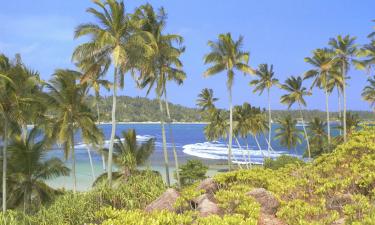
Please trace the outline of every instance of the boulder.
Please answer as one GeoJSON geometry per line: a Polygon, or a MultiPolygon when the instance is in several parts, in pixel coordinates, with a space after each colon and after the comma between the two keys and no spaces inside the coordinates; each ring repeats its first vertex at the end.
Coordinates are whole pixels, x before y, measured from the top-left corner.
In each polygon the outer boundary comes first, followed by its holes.
{"type": "Polygon", "coordinates": [[[215,182],[213,178],[206,178],[198,185],[197,190],[204,190],[205,192],[206,193],[211,194],[216,192],[219,188],[218,184],[215,182]]]}
{"type": "Polygon", "coordinates": [[[214,196],[213,194],[209,194],[205,193],[207,194],[203,194],[199,196],[194,199],[193,198],[193,202],[197,204],[197,205],[201,204],[201,202],[205,199],[207,199],[213,202],[215,202],[214,196]]]}
{"type": "Polygon", "coordinates": [[[217,215],[220,214],[220,209],[217,205],[217,204],[213,202],[206,198],[204,198],[198,205],[198,206],[197,210],[199,211],[199,215],[202,217],[204,217],[215,214],[217,215]]]}
{"type": "Polygon", "coordinates": [[[256,199],[256,200],[261,206],[261,212],[265,214],[274,215],[275,215],[280,204],[277,198],[270,192],[263,188],[257,188],[245,194],[251,196],[256,199]]]}
{"type": "Polygon", "coordinates": [[[147,206],[146,206],[145,210],[146,212],[150,212],[156,210],[162,211],[161,210],[175,211],[174,206],[174,205],[176,201],[180,195],[175,189],[169,188],[157,199],[155,200],[147,206]]]}

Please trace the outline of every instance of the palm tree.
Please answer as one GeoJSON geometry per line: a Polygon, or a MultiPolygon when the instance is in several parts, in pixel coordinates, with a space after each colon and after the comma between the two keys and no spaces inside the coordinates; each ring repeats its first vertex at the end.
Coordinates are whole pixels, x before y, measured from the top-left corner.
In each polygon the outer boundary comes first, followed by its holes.
{"type": "Polygon", "coordinates": [[[11,155],[9,159],[10,165],[10,169],[12,173],[9,178],[11,183],[9,200],[11,205],[14,207],[23,206],[25,211],[30,212],[32,207],[36,202],[40,204],[51,200],[53,195],[56,191],[44,183],[45,181],[51,179],[61,176],[65,176],[69,175],[69,170],[59,158],[53,158],[45,159],[52,142],[46,137],[41,138],[41,132],[35,127],[25,138],[19,136],[15,137],[9,147],[9,151],[11,155]],[[35,140],[40,139],[39,142],[35,140]]]}
{"type": "Polygon", "coordinates": [[[267,90],[268,112],[268,119],[269,123],[268,128],[269,126],[268,135],[268,155],[271,148],[271,144],[272,122],[271,112],[270,95],[270,90],[274,85],[278,85],[279,83],[278,79],[274,78],[273,64],[269,68],[268,64],[260,64],[258,69],[257,69],[255,74],[258,78],[259,79],[252,80],[250,83],[251,86],[255,86],[254,90],[253,91],[254,93],[259,92],[260,96],[266,88],[267,90]]]}
{"type": "MultiPolygon", "coordinates": [[[[146,142],[139,144],[136,139],[136,133],[134,129],[130,129],[130,130],[122,132],[122,140],[120,137],[116,137],[116,141],[114,145],[114,150],[113,154],[114,164],[123,171],[121,172],[114,173],[114,177],[119,178],[124,178],[121,180],[125,180],[132,175],[133,175],[137,168],[137,167],[142,165],[146,162],[153,152],[155,147],[155,139],[153,138],[147,140],[146,142]]],[[[98,178],[94,185],[98,183],[108,175],[104,173],[103,175],[98,178]]],[[[108,154],[108,150],[104,150],[102,154],[108,154]]]]}
{"type": "Polygon", "coordinates": [[[183,40],[181,36],[173,34],[163,34],[166,23],[166,14],[163,8],[159,8],[157,14],[149,3],[138,8],[133,15],[133,19],[138,25],[138,29],[149,34],[151,48],[153,49],[151,56],[148,58],[146,63],[143,62],[138,69],[141,71],[140,75],[138,79],[140,81],[139,85],[142,89],[148,86],[148,94],[152,88],[156,85],[155,89],[159,104],[161,115],[161,122],[164,156],[166,171],[167,184],[170,185],[169,167],[167,147],[166,144],[166,137],[164,124],[165,120],[165,113],[168,115],[168,125],[173,145],[173,152],[175,163],[177,181],[180,185],[178,160],[175,145],[173,139],[173,134],[170,123],[171,119],[168,103],[167,94],[167,81],[174,81],[179,85],[181,85],[186,77],[186,75],[182,69],[182,63],[179,58],[184,51],[184,48],[174,47],[175,42],[180,45],[183,40]],[[164,112],[162,101],[163,95],[166,108],[166,112],[164,112]]]}
{"type": "Polygon", "coordinates": [[[205,113],[205,116],[209,119],[211,113],[215,108],[215,102],[219,100],[213,96],[213,91],[212,89],[204,88],[198,96],[198,99],[196,104],[199,108],[202,113],[205,113]]]}
{"type": "Polygon", "coordinates": [[[336,39],[335,38],[331,38],[329,42],[329,44],[333,49],[335,53],[335,57],[337,60],[337,62],[340,66],[341,71],[341,75],[343,78],[343,132],[344,142],[348,141],[347,140],[347,136],[346,115],[347,106],[346,97],[346,82],[348,70],[350,69],[350,65],[352,62],[357,53],[357,47],[355,44],[355,37],[351,37],[348,35],[344,36],[338,35],[336,39]]]}
{"type": "Polygon", "coordinates": [[[204,132],[205,136],[208,141],[216,141],[220,139],[226,139],[228,135],[228,122],[226,118],[226,116],[223,110],[218,109],[214,108],[212,112],[210,118],[210,122],[206,127],[205,125],[204,132]]]}
{"type": "Polygon", "coordinates": [[[232,153],[233,119],[232,94],[232,89],[235,72],[237,70],[246,74],[255,74],[254,70],[248,66],[249,56],[249,52],[245,52],[242,50],[243,42],[243,38],[241,35],[238,40],[234,41],[230,33],[220,34],[217,41],[209,41],[208,45],[212,51],[206,55],[205,54],[204,61],[205,64],[211,64],[211,66],[205,71],[204,75],[205,77],[210,76],[226,71],[227,73],[227,86],[229,97],[229,109],[230,113],[229,118],[229,125],[228,162],[229,170],[231,170],[232,161],[231,158],[232,153]]]}
{"type": "Polygon", "coordinates": [[[99,144],[102,140],[102,134],[95,124],[95,118],[90,106],[87,101],[89,87],[87,83],[79,84],[77,82],[83,74],[76,71],[68,70],[56,70],[53,78],[48,85],[50,99],[49,99],[54,118],[54,135],[57,139],[59,143],[63,144],[64,149],[65,160],[71,155],[72,161],[73,185],[73,192],[76,193],[76,170],[75,147],[74,134],[80,129],[83,141],[88,144],[90,143],[99,144]]]}
{"type": "Polygon", "coordinates": [[[304,74],[304,79],[314,78],[314,80],[311,86],[310,90],[315,86],[321,89],[324,89],[326,98],[326,109],[327,127],[328,133],[327,131],[328,143],[330,146],[331,142],[330,120],[329,105],[330,86],[331,76],[331,72],[335,62],[333,52],[328,49],[318,49],[313,52],[313,57],[305,57],[305,62],[310,64],[315,68],[308,71],[304,74]]]}
{"type": "MultiPolygon", "coordinates": [[[[97,114],[97,120],[99,127],[101,122],[100,119],[100,110],[99,106],[100,94],[100,88],[103,87],[108,91],[109,91],[111,87],[111,83],[107,80],[101,79],[107,72],[110,65],[110,60],[107,56],[103,58],[100,58],[95,61],[90,59],[91,60],[84,60],[77,63],[77,66],[80,67],[83,72],[83,76],[81,78],[81,83],[89,82],[90,87],[94,90],[95,96],[95,102],[97,114]]],[[[93,167],[91,155],[89,146],[87,147],[92,173],[93,179],[95,180],[94,168],[93,167]]],[[[102,154],[102,162],[104,171],[106,170],[105,165],[105,159],[102,154]]],[[[101,149],[103,146],[98,147],[101,149]]]]}
{"type": "MultiPolygon", "coordinates": [[[[347,129],[347,134],[350,135],[352,134],[359,125],[361,121],[360,120],[358,114],[353,114],[350,112],[348,112],[347,115],[346,119],[347,129]]],[[[338,129],[342,130],[344,129],[343,126],[339,126],[338,129]]]]}
{"type": "Polygon", "coordinates": [[[97,0],[93,2],[100,10],[93,8],[88,8],[87,11],[93,15],[99,22],[98,24],[90,23],[81,24],[76,28],[75,35],[75,39],[86,35],[91,39],[89,42],[79,45],[75,50],[72,57],[77,62],[95,60],[103,61],[110,60],[114,68],[113,82],[112,109],[111,118],[112,116],[112,125],[109,149],[108,164],[108,180],[110,185],[112,180],[112,156],[116,127],[116,104],[117,90],[119,83],[122,88],[124,84],[124,74],[129,70],[140,60],[147,56],[147,48],[145,47],[144,40],[134,33],[132,25],[129,21],[129,16],[125,12],[124,1],[108,0],[104,2],[97,0]]]}
{"type": "Polygon", "coordinates": [[[375,40],[371,40],[371,43],[365,45],[360,49],[358,51],[357,56],[361,57],[365,57],[365,59],[361,60],[353,60],[354,63],[357,69],[366,70],[370,75],[372,71],[375,64],[375,40]]]}
{"type": "Polygon", "coordinates": [[[310,94],[302,84],[303,79],[299,76],[297,77],[291,76],[291,77],[287,79],[283,85],[280,87],[285,90],[289,93],[282,96],[281,97],[281,103],[289,105],[288,106],[288,110],[293,104],[297,103],[299,108],[300,115],[302,120],[302,124],[304,132],[307,145],[309,159],[310,157],[311,159],[310,144],[306,129],[303,115],[302,110],[302,106],[306,106],[306,103],[303,96],[310,95],[310,94]]]}
{"type": "Polygon", "coordinates": [[[16,93],[16,87],[13,82],[14,74],[12,74],[12,70],[14,66],[5,55],[1,54],[0,57],[0,114],[3,120],[2,125],[2,138],[3,142],[2,159],[2,209],[4,213],[7,208],[7,166],[8,166],[7,162],[8,156],[7,157],[8,139],[15,133],[19,133],[19,124],[21,124],[21,113],[19,105],[23,102],[23,99],[19,98],[16,93]]]}
{"type": "Polygon", "coordinates": [[[295,148],[295,152],[297,155],[296,148],[297,145],[302,143],[301,135],[302,136],[303,136],[303,132],[297,128],[297,120],[293,119],[292,119],[291,115],[289,115],[284,118],[278,121],[280,126],[275,130],[276,133],[275,138],[276,140],[280,140],[280,144],[286,147],[290,150],[291,148],[295,148]]]}
{"type": "Polygon", "coordinates": [[[316,117],[311,121],[310,120],[308,128],[309,132],[310,140],[312,147],[312,158],[321,154],[326,150],[325,145],[328,136],[327,135],[326,130],[325,132],[326,123],[321,120],[320,118],[316,117]]]}
{"type": "Polygon", "coordinates": [[[374,108],[374,113],[375,111],[375,74],[372,78],[368,78],[368,80],[367,80],[369,84],[366,86],[365,87],[362,92],[362,97],[365,101],[369,102],[370,106],[374,108]]]}

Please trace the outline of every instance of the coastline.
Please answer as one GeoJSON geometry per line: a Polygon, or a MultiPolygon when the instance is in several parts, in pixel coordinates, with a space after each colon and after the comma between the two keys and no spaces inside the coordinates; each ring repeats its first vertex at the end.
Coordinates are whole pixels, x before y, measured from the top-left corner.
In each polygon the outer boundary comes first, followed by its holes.
{"type": "MultiPolygon", "coordinates": [[[[124,121],[120,122],[116,122],[116,124],[159,124],[162,122],[158,121],[141,121],[143,122],[128,121],[126,122],[124,121]]],[[[171,124],[209,124],[209,122],[202,122],[196,121],[192,121],[190,122],[171,122],[171,124]]],[[[96,122],[96,124],[105,125],[110,125],[113,123],[106,121],[104,122],[96,122]]]]}

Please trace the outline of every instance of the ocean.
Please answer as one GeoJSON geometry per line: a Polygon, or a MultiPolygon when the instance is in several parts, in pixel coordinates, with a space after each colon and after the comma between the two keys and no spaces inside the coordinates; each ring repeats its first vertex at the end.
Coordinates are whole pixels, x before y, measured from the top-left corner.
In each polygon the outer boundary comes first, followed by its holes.
{"type": "MultiPolygon", "coordinates": [[[[205,139],[204,132],[205,124],[171,124],[170,128],[172,131],[180,165],[191,159],[198,159],[209,165],[225,164],[227,161],[227,145],[224,139],[214,142],[209,142],[205,139]]],[[[288,150],[286,147],[281,146],[278,140],[271,139],[271,143],[273,150],[269,152],[267,150],[268,145],[264,135],[258,135],[260,150],[254,138],[250,136],[246,140],[240,138],[237,142],[233,139],[233,154],[232,158],[234,163],[242,164],[250,161],[255,164],[262,164],[264,157],[268,157],[274,158],[286,154],[302,157],[306,145],[304,142],[295,149],[288,150]]],[[[90,148],[81,141],[80,134],[75,134],[75,144],[77,175],[77,180],[78,190],[86,190],[90,188],[93,181],[98,175],[105,172],[101,156],[95,152],[95,149],[90,148]],[[94,166],[94,174],[89,163],[88,149],[90,150],[94,166]]],[[[159,171],[165,179],[164,158],[162,148],[162,142],[161,125],[153,123],[149,124],[143,123],[133,124],[118,124],[116,127],[116,135],[121,136],[121,133],[129,129],[135,129],[137,134],[137,140],[141,142],[151,138],[155,138],[155,150],[147,163],[141,168],[147,168],[159,171]]],[[[72,177],[60,177],[46,182],[56,188],[61,188],[72,189],[72,177]]],[[[174,163],[173,156],[171,138],[168,125],[166,125],[166,133],[169,158],[169,164],[171,168],[171,178],[173,178],[174,163]]],[[[105,136],[105,146],[109,144],[111,129],[111,124],[101,124],[100,127],[103,131],[105,136]]],[[[62,149],[57,145],[49,152],[49,157],[58,157],[64,160],[62,149]]],[[[272,137],[276,134],[274,132],[278,125],[276,124],[272,124],[272,137]]],[[[70,159],[66,162],[70,167],[70,159]]]]}

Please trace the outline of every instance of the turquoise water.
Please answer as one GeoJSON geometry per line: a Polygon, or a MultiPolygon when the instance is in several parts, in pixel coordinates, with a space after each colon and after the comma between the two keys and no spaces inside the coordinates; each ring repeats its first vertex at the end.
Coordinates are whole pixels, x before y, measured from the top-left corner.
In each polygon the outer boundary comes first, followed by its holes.
{"type": "MultiPolygon", "coordinates": [[[[189,159],[199,159],[203,161],[207,164],[212,164],[225,163],[227,160],[227,144],[223,139],[216,142],[207,142],[204,136],[203,130],[205,126],[204,124],[172,124],[171,127],[179,161],[180,163],[184,163],[189,159]]],[[[271,143],[273,150],[269,152],[267,150],[268,145],[266,140],[262,134],[258,138],[261,149],[260,151],[253,137],[248,137],[247,140],[239,139],[239,145],[234,139],[233,144],[233,159],[234,163],[245,163],[250,161],[253,163],[259,164],[263,162],[263,158],[268,156],[274,158],[283,154],[287,154],[301,157],[305,149],[305,142],[297,147],[297,152],[290,152],[287,148],[280,145],[279,141],[272,139],[271,143]]],[[[137,140],[141,142],[150,138],[156,138],[156,147],[154,153],[144,167],[159,171],[164,177],[164,157],[162,151],[162,143],[161,128],[160,124],[118,124],[116,128],[116,134],[121,137],[121,132],[130,129],[135,129],[137,134],[137,140]]],[[[87,190],[91,185],[94,178],[91,171],[88,154],[88,146],[84,145],[78,133],[75,138],[76,146],[77,174],[77,184],[79,190],[87,190]]],[[[101,156],[96,153],[94,149],[89,148],[92,156],[94,167],[94,175],[95,177],[104,172],[101,156]]],[[[54,187],[62,187],[70,189],[72,186],[72,177],[61,177],[47,182],[54,187]]],[[[168,126],[166,126],[167,138],[167,144],[171,169],[174,170],[174,163],[173,159],[171,137],[168,126]]],[[[105,136],[106,144],[108,146],[111,129],[111,125],[106,124],[100,126],[105,136]]],[[[56,145],[49,155],[63,159],[63,150],[56,145]]],[[[273,123],[272,130],[272,137],[275,135],[274,132],[278,125],[273,123]]],[[[333,134],[337,134],[337,130],[334,130],[333,134]]],[[[69,159],[66,163],[70,166],[69,159]]]]}

